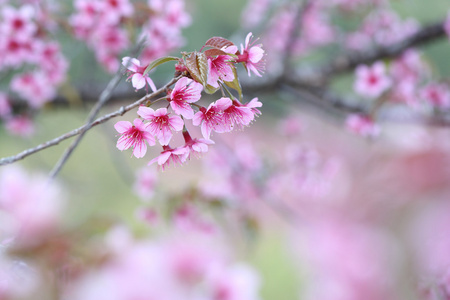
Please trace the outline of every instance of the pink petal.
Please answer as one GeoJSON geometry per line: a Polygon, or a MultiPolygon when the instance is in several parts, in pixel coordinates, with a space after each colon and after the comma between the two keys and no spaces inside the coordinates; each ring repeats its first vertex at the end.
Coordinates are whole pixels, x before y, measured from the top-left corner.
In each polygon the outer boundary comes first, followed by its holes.
{"type": "Polygon", "coordinates": [[[197,112],[194,116],[192,120],[194,126],[199,126],[202,121],[204,117],[204,116],[203,112],[199,111],[200,112],[197,112]]]}
{"type": "Polygon", "coordinates": [[[150,77],[146,76],[145,78],[147,82],[151,88],[154,93],[157,89],[154,83],[150,77]]]}
{"type": "Polygon", "coordinates": [[[126,121],[118,121],[114,126],[114,127],[118,132],[122,134],[123,133],[128,130],[132,127],[132,124],[130,122],[126,121]]]}
{"type": "Polygon", "coordinates": [[[142,74],[138,73],[137,73],[132,76],[132,86],[137,89],[140,89],[144,87],[146,83],[146,79],[144,78],[142,74]]]}
{"type": "Polygon", "coordinates": [[[130,143],[129,142],[129,138],[126,136],[121,136],[118,140],[116,146],[121,151],[129,149],[132,144],[130,143]]]}
{"type": "Polygon", "coordinates": [[[179,131],[183,129],[184,125],[184,123],[180,116],[170,116],[169,119],[169,124],[173,127],[175,131],[179,131]]]}
{"type": "Polygon", "coordinates": [[[140,106],[137,112],[137,114],[143,118],[143,119],[148,120],[152,120],[155,116],[155,111],[151,108],[144,106],[140,106]]]}
{"type": "Polygon", "coordinates": [[[141,158],[146,154],[147,148],[147,147],[144,141],[141,142],[136,144],[134,148],[133,153],[136,158],[141,158]]]}

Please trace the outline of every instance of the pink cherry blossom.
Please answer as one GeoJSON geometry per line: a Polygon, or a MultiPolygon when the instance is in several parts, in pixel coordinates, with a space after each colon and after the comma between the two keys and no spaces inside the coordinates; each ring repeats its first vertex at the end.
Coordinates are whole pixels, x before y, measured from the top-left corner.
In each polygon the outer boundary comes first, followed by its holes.
{"type": "Polygon", "coordinates": [[[30,174],[23,169],[17,166],[8,166],[0,171],[0,221],[2,225],[2,230],[0,233],[0,239],[7,237],[13,237],[19,243],[25,245],[34,245],[38,243],[48,236],[54,233],[61,215],[64,203],[64,197],[61,187],[55,182],[49,183],[44,174],[30,174]]]}
{"type": "Polygon", "coordinates": [[[3,34],[7,34],[16,36],[21,39],[27,39],[34,35],[37,29],[36,25],[33,21],[35,11],[31,5],[24,5],[17,9],[10,6],[6,6],[2,8],[1,13],[3,18],[3,22],[1,24],[0,29],[3,34]]]}
{"type": "Polygon", "coordinates": [[[210,85],[216,88],[220,87],[219,86],[219,82],[225,81],[229,82],[234,80],[233,66],[230,63],[232,58],[227,55],[219,55],[216,57],[208,57],[208,64],[209,70],[207,82],[210,85]]]}
{"type": "Polygon", "coordinates": [[[356,79],[354,85],[354,89],[359,95],[371,98],[376,98],[382,95],[391,85],[391,80],[386,74],[385,67],[382,62],[375,62],[371,67],[364,65],[359,65],[356,69],[356,79]]]}
{"type": "Polygon", "coordinates": [[[224,117],[223,113],[228,107],[232,105],[231,99],[227,98],[221,98],[215,102],[211,103],[207,109],[203,107],[194,115],[193,122],[193,126],[199,126],[201,123],[201,131],[204,138],[210,140],[211,131],[213,130],[219,133],[229,131],[230,128],[227,125],[227,121],[224,117]]]}
{"type": "Polygon", "coordinates": [[[156,91],[157,90],[155,85],[151,79],[148,75],[149,74],[144,75],[144,72],[147,67],[148,66],[140,66],[140,61],[134,58],[126,57],[125,56],[122,60],[122,64],[129,70],[129,80],[131,77],[133,87],[137,89],[141,89],[142,88],[148,83],[152,90],[152,91],[156,91]]]}
{"type": "Polygon", "coordinates": [[[185,147],[189,149],[189,159],[191,154],[197,155],[201,153],[204,153],[208,151],[208,145],[214,144],[214,141],[205,139],[200,139],[194,138],[193,140],[188,131],[183,131],[183,136],[185,140],[185,147]]]}
{"type": "Polygon", "coordinates": [[[366,115],[357,114],[353,114],[348,117],[346,121],[346,125],[347,127],[350,131],[365,137],[371,137],[376,136],[378,135],[380,131],[379,127],[375,124],[372,118],[366,115]]]}
{"type": "Polygon", "coordinates": [[[172,164],[175,165],[180,164],[180,165],[184,163],[187,159],[189,155],[189,151],[187,148],[183,147],[176,148],[172,148],[169,146],[163,146],[163,150],[158,157],[155,158],[150,161],[148,165],[150,165],[156,162],[160,166],[163,171],[172,164]]]}
{"type": "Polygon", "coordinates": [[[30,117],[23,115],[18,115],[20,116],[15,116],[7,119],[6,121],[6,125],[5,125],[7,130],[11,135],[15,135],[23,137],[28,137],[32,136],[35,132],[35,126],[33,122],[30,118],[30,117]]]}
{"type": "Polygon", "coordinates": [[[121,18],[126,17],[130,17],[133,13],[133,7],[129,1],[130,0],[104,0],[100,2],[100,8],[103,13],[102,19],[111,24],[116,24],[120,22],[121,18]]]}
{"type": "Polygon", "coordinates": [[[149,74],[144,75],[144,72],[147,66],[141,66],[141,62],[135,58],[131,58],[127,56],[122,59],[122,63],[128,70],[129,75],[128,79],[131,78],[131,82],[134,88],[138,90],[143,88],[147,82],[152,91],[156,91],[156,87],[152,79],[147,75],[149,74]]]}
{"type": "Polygon", "coordinates": [[[263,55],[264,57],[264,51],[262,48],[262,44],[255,45],[251,41],[252,33],[250,32],[247,36],[245,40],[245,48],[241,43],[241,54],[238,55],[237,62],[243,62],[248,72],[248,75],[251,76],[251,72],[260,77],[262,77],[260,73],[264,68],[263,55]]]}
{"type": "Polygon", "coordinates": [[[233,130],[234,126],[241,128],[250,124],[254,119],[254,114],[251,109],[243,105],[237,100],[232,100],[232,104],[226,108],[223,112],[223,118],[226,123],[227,131],[233,130]]]}
{"type": "Polygon", "coordinates": [[[448,108],[450,105],[450,91],[447,85],[443,84],[435,83],[431,83],[426,86],[420,91],[421,98],[428,102],[430,104],[437,107],[442,108],[448,108]]]}
{"type": "Polygon", "coordinates": [[[203,88],[202,84],[194,81],[186,77],[182,77],[175,85],[174,88],[170,94],[168,99],[173,110],[177,114],[182,116],[187,119],[192,119],[194,115],[194,111],[190,105],[190,103],[194,103],[200,99],[203,88]]]}
{"type": "Polygon", "coordinates": [[[166,108],[160,108],[156,110],[156,111],[148,107],[140,106],[137,113],[145,120],[149,121],[146,125],[148,129],[153,135],[157,137],[161,145],[168,145],[173,135],[172,131],[180,131],[183,129],[184,123],[180,116],[175,115],[171,115],[168,113],[166,108]]]}
{"type": "Polygon", "coordinates": [[[117,148],[122,151],[133,147],[133,155],[137,158],[142,158],[146,154],[147,148],[146,141],[150,146],[155,145],[155,141],[153,135],[149,132],[144,123],[140,119],[136,118],[133,123],[133,125],[127,121],[121,121],[117,122],[114,126],[115,128],[121,135],[117,142],[117,148]]]}
{"type": "Polygon", "coordinates": [[[148,201],[153,197],[155,190],[156,185],[158,180],[157,175],[154,169],[146,168],[141,168],[136,174],[135,182],[133,188],[134,192],[139,196],[142,201],[148,201]]]}
{"type": "Polygon", "coordinates": [[[27,101],[32,108],[40,108],[54,97],[56,93],[55,87],[48,82],[48,78],[41,72],[34,72],[30,73],[17,74],[12,80],[11,85],[11,89],[27,101]]]}

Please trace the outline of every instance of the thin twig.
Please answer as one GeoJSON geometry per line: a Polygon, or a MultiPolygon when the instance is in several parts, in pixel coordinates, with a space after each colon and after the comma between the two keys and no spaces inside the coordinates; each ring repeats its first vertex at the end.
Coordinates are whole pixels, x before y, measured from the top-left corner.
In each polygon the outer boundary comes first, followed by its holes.
{"type": "Polygon", "coordinates": [[[147,95],[141,98],[133,103],[129,105],[120,107],[120,109],[109,114],[103,116],[97,119],[90,124],[86,124],[80,127],[51,140],[45,142],[33,148],[28,149],[21,152],[16,155],[0,159],[0,166],[10,164],[47,148],[54,146],[67,139],[77,135],[84,131],[88,131],[93,127],[103,123],[115,117],[121,116],[127,112],[152,99],[158,95],[166,91],[166,89],[178,81],[182,77],[181,76],[174,78],[168,83],[153,93],[147,95]]]}
{"type": "MultiPolygon", "coordinates": [[[[119,83],[123,73],[124,68],[120,67],[113,78],[110,81],[107,86],[102,92],[96,104],[89,114],[87,120],[85,129],[82,130],[78,136],[66,150],[52,170],[49,175],[49,179],[53,180],[60,171],[82,139],[92,123],[99,113],[101,109],[111,97],[112,94],[115,88],[119,83]]],[[[133,51],[132,50],[132,55],[135,56],[141,51],[145,42],[145,39],[142,39],[137,45],[133,51]]],[[[128,65],[125,65],[125,68],[128,68],[128,65]]],[[[129,60],[127,64],[131,64],[129,60]]]]}

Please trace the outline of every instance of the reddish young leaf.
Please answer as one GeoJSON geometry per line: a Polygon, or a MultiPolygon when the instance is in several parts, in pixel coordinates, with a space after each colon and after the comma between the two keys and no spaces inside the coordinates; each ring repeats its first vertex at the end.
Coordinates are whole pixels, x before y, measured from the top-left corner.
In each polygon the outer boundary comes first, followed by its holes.
{"type": "Polygon", "coordinates": [[[224,38],[220,37],[212,37],[206,41],[205,46],[214,47],[212,48],[222,49],[223,47],[234,46],[234,43],[224,38]]]}
{"type": "Polygon", "coordinates": [[[208,74],[208,63],[206,55],[203,53],[195,51],[196,52],[192,52],[190,56],[186,59],[186,66],[189,72],[194,80],[200,83],[204,86],[206,86],[207,82],[208,74]]]}

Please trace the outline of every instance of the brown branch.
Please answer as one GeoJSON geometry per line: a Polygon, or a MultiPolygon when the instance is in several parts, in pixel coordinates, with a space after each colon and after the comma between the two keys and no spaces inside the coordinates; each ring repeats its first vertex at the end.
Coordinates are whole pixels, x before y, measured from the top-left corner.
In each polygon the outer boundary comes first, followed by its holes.
{"type": "Polygon", "coordinates": [[[0,166],[10,164],[19,160],[21,160],[28,156],[50,147],[54,146],[67,139],[77,135],[84,131],[87,131],[94,127],[103,123],[115,117],[121,116],[125,113],[154,98],[158,95],[166,91],[166,89],[178,81],[182,77],[178,77],[171,80],[171,81],[153,93],[147,95],[129,105],[120,107],[120,109],[109,114],[103,116],[97,119],[90,124],[86,124],[80,127],[51,140],[45,142],[37,146],[23,151],[15,155],[9,157],[1,158],[0,161],[0,166]]]}

